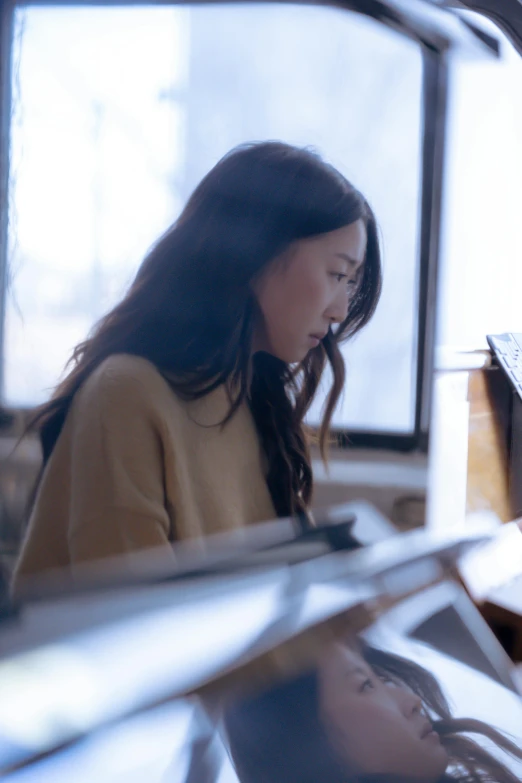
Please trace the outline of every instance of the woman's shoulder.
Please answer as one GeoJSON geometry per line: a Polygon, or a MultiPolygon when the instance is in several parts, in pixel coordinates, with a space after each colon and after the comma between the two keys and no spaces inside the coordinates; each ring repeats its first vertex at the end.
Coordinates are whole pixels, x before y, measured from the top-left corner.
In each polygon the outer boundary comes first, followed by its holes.
{"type": "Polygon", "coordinates": [[[171,422],[193,418],[202,424],[214,424],[225,418],[230,408],[230,399],[223,384],[219,386],[211,392],[198,399],[188,400],[177,393],[174,379],[165,377],[153,363],[142,357],[126,354],[113,354],[100,363],[84,382],[75,397],[74,408],[83,419],[99,416],[112,422],[120,421],[125,427],[135,414],[144,415],[155,421],[171,422]]]}
{"type": "Polygon", "coordinates": [[[177,398],[157,367],[145,358],[128,354],[115,354],[108,357],[89,375],[79,391],[77,403],[79,407],[101,406],[105,409],[116,409],[122,414],[134,407],[157,409],[162,402],[176,404],[177,398]]]}
{"type": "Polygon", "coordinates": [[[157,367],[150,361],[140,356],[123,353],[119,353],[111,355],[102,361],[90,376],[90,380],[107,383],[116,382],[125,382],[154,383],[163,380],[162,376],[157,367]]]}
{"type": "Polygon", "coordinates": [[[111,355],[101,362],[91,374],[85,383],[85,388],[100,386],[105,388],[112,387],[157,387],[161,388],[168,387],[158,368],[150,361],[142,357],[134,355],[120,353],[111,355]]]}

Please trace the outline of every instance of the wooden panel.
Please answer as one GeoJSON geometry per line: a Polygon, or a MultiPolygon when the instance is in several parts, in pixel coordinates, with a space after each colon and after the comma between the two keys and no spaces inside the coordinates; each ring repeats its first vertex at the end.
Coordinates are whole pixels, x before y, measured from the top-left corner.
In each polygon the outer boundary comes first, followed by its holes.
{"type": "Polygon", "coordinates": [[[509,463],[508,440],[510,409],[510,394],[509,385],[499,370],[492,369],[470,371],[468,397],[470,404],[466,511],[471,512],[485,510],[491,510],[504,522],[512,520],[512,516],[509,492],[509,463]]]}

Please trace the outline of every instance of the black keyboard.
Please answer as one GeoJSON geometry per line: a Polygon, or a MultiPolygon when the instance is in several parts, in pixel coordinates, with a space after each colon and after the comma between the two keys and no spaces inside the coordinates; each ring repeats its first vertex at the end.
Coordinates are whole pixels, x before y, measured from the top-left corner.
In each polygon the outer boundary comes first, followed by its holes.
{"type": "Polygon", "coordinates": [[[506,374],[522,401],[522,334],[507,333],[499,335],[491,335],[487,336],[487,340],[499,364],[506,374]]]}

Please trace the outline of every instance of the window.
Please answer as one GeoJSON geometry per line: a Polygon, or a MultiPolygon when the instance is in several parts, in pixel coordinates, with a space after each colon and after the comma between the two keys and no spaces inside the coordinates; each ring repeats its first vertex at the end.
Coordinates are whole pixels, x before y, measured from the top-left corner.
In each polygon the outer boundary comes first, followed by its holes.
{"type": "MultiPolygon", "coordinates": [[[[325,7],[239,4],[165,7],[24,7],[17,10],[13,81],[11,216],[9,248],[10,284],[6,315],[4,397],[9,404],[32,405],[42,401],[56,382],[75,344],[85,337],[94,322],[123,295],[148,247],[175,218],[197,182],[224,153],[240,142],[270,138],[314,147],[366,193],[380,222],[384,253],[384,286],[382,300],[372,323],[345,349],[348,371],[346,390],[334,422],[338,426],[362,431],[412,433],[414,425],[415,403],[418,262],[418,230],[422,108],[422,57],[416,44],[365,17],[325,7]]],[[[317,421],[321,400],[310,415],[317,421]]]]}
{"type": "Polygon", "coordinates": [[[481,61],[458,61],[454,69],[449,96],[448,119],[449,144],[442,234],[440,312],[438,335],[440,344],[473,348],[487,348],[486,334],[510,331],[522,332],[522,309],[520,301],[522,286],[522,266],[520,258],[520,217],[522,213],[522,145],[522,58],[511,43],[495,25],[479,15],[466,12],[465,16],[501,40],[501,58],[481,61]]]}

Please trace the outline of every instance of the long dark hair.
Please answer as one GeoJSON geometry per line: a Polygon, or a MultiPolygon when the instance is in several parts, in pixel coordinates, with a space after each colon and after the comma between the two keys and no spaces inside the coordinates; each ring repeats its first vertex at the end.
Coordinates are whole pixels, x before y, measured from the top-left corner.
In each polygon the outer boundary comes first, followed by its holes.
{"type": "MultiPolygon", "coordinates": [[[[317,672],[311,671],[227,708],[225,721],[228,742],[240,783],[378,783],[392,783],[391,776],[350,774],[332,745],[320,714],[319,687],[317,672]]],[[[522,759],[522,750],[500,732],[480,720],[453,718],[447,701],[435,677],[420,665],[393,654],[362,643],[358,650],[378,675],[385,674],[399,680],[420,698],[449,757],[448,768],[437,783],[520,783],[519,779],[502,763],[466,734],[480,735],[518,759],[522,759]]],[[[394,778],[393,783],[403,783],[394,778]]]]}
{"type": "Polygon", "coordinates": [[[71,359],[72,369],[55,391],[50,401],[37,410],[30,426],[39,432],[45,465],[58,438],[74,395],[97,366],[112,354],[125,353],[147,358],[169,381],[176,393],[188,399],[199,398],[225,383],[232,404],[225,423],[247,398],[268,460],[268,484],[278,516],[301,512],[311,500],[312,480],[309,446],[303,423],[327,361],[332,366],[333,380],[318,438],[324,456],[332,414],[344,384],[345,372],[339,343],[361,329],[371,317],[379,299],[381,284],[381,263],[375,216],[363,196],[336,170],[311,151],[276,142],[245,144],[226,155],[197,186],[177,222],[162,236],[144,260],[125,298],[95,326],[89,338],[77,346],[71,359]],[[261,352],[252,357],[252,338],[259,311],[251,286],[267,265],[293,242],[341,228],[362,219],[367,229],[367,250],[361,283],[350,305],[347,319],[295,368],[261,352]]]}

